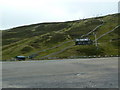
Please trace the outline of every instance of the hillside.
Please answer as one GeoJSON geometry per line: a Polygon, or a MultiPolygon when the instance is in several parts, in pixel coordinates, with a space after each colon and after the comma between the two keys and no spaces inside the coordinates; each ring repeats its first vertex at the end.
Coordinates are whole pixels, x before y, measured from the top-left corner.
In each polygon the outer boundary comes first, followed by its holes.
{"type": "Polygon", "coordinates": [[[18,55],[31,56],[36,56],[32,59],[49,59],[54,57],[59,59],[60,58],[67,58],[81,56],[87,55],[85,56],[96,55],[118,55],[118,46],[120,45],[119,40],[120,40],[119,35],[120,30],[119,32],[120,27],[119,27],[114,30],[113,29],[117,26],[119,26],[119,22],[118,19],[120,16],[120,14],[114,14],[110,15],[99,17],[92,18],[80,20],[64,22],[60,22],[42,23],[36,24],[18,27],[7,30],[3,30],[2,33],[2,56],[3,60],[9,60],[14,57],[18,55]],[[92,31],[94,31],[95,34],[96,32],[96,38],[98,38],[102,35],[106,33],[107,33],[107,34],[102,37],[99,39],[98,40],[98,49],[94,44],[92,45],[75,45],[75,39],[80,37],[83,36],[83,38],[89,38],[93,40],[95,36],[92,31]],[[111,32],[109,33],[106,32],[111,32]]]}

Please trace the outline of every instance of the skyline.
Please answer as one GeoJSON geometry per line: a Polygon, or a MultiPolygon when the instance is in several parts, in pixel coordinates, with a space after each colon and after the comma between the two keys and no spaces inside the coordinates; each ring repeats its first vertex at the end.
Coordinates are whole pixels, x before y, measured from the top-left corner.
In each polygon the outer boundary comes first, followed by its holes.
{"type": "Polygon", "coordinates": [[[118,0],[105,0],[107,1],[102,0],[100,1],[96,0],[92,0],[88,2],[88,0],[83,1],[79,0],[44,0],[45,1],[39,0],[23,0],[17,1],[13,0],[9,0],[9,2],[7,0],[3,0],[1,4],[0,5],[0,9],[1,13],[0,15],[1,23],[0,28],[1,30],[8,29],[15,27],[26,25],[34,24],[38,23],[51,22],[61,22],[77,20],[85,18],[89,18],[98,16],[102,16],[110,14],[118,13],[118,0]],[[9,3],[10,1],[12,3],[9,3]]]}

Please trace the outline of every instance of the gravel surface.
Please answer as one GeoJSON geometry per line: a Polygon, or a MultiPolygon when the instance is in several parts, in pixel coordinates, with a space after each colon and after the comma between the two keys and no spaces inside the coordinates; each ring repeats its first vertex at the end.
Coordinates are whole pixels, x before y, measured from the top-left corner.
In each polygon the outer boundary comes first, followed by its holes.
{"type": "Polygon", "coordinates": [[[114,57],[110,58],[99,58],[81,59],[75,59],[59,60],[55,60],[31,61],[25,61],[7,62],[2,62],[2,71],[3,69],[2,76],[2,87],[5,88],[118,88],[118,59],[117,57],[114,57]]]}

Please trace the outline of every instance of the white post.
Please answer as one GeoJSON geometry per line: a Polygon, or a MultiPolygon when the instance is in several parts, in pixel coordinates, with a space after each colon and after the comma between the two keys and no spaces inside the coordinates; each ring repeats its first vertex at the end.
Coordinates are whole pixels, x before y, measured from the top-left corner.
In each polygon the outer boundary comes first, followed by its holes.
{"type": "Polygon", "coordinates": [[[95,41],[94,39],[96,47],[98,46],[97,39],[96,41],[97,36],[96,38],[96,33],[94,31],[93,33],[95,37],[95,41]]]}
{"type": "Polygon", "coordinates": [[[95,35],[95,42],[96,48],[98,46],[97,43],[96,36],[96,32],[95,35]]]}

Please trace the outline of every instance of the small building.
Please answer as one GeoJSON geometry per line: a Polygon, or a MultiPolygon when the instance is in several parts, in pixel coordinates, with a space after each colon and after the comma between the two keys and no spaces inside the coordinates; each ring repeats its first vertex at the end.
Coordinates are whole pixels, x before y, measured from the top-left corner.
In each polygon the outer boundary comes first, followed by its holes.
{"type": "Polygon", "coordinates": [[[16,56],[15,59],[18,60],[25,60],[27,58],[24,56],[16,56]]]}
{"type": "Polygon", "coordinates": [[[83,39],[75,39],[75,45],[90,45],[94,42],[90,39],[86,38],[81,38],[83,39]]]}

